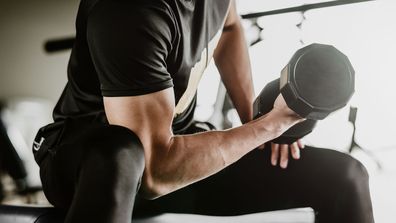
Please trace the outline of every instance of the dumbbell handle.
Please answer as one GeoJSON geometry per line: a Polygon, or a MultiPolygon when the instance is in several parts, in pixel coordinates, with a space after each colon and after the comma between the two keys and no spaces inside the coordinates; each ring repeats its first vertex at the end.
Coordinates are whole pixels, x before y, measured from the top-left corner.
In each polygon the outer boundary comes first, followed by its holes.
{"type": "MultiPolygon", "coordinates": [[[[280,79],[276,79],[265,86],[259,95],[254,102],[253,107],[254,120],[263,115],[264,115],[272,110],[274,102],[276,98],[280,93],[279,87],[280,85],[280,79]]],[[[279,137],[271,141],[280,144],[290,144],[310,133],[316,125],[317,121],[308,119],[295,125],[285,132],[279,137]]]]}

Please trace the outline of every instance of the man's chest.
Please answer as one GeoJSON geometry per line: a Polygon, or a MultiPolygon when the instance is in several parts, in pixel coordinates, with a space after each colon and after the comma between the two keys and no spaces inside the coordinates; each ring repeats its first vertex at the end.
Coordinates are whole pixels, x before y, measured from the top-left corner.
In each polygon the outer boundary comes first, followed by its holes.
{"type": "Polygon", "coordinates": [[[188,9],[182,10],[175,15],[177,22],[177,36],[170,55],[168,59],[168,69],[173,79],[176,101],[176,115],[184,112],[193,99],[195,95],[198,85],[205,70],[209,64],[213,56],[215,50],[220,40],[223,28],[228,11],[230,2],[229,0],[220,0],[216,1],[196,1],[192,12],[185,11],[188,9]]]}

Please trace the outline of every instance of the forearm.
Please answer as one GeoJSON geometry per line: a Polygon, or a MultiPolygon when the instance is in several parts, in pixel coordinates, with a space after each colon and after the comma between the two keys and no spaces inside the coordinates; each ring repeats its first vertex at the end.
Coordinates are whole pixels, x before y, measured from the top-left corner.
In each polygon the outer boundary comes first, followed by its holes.
{"type": "Polygon", "coordinates": [[[225,29],[215,53],[214,57],[216,65],[220,73],[222,80],[233,103],[241,119],[242,123],[245,123],[252,120],[252,105],[254,98],[254,92],[252,80],[250,60],[243,30],[243,28],[239,20],[225,29]]]}
{"type": "Polygon", "coordinates": [[[278,136],[296,122],[295,118],[284,117],[280,118],[271,114],[238,127],[224,131],[211,131],[198,134],[181,136],[174,136],[170,141],[168,152],[160,156],[154,157],[150,168],[152,191],[151,198],[161,196],[207,177],[219,171],[238,160],[252,150],[265,142],[277,137],[278,136]]]}

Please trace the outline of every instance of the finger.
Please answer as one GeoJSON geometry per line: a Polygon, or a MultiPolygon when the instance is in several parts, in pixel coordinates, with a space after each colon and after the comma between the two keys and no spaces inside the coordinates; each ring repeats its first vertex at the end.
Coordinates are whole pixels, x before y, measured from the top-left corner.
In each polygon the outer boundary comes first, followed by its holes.
{"type": "Polygon", "coordinates": [[[297,141],[298,147],[302,149],[305,148],[305,144],[302,139],[298,139],[297,141]]]}
{"type": "Polygon", "coordinates": [[[280,147],[280,156],[281,156],[280,160],[280,164],[281,168],[285,169],[286,167],[287,169],[288,162],[289,156],[288,158],[289,152],[289,145],[285,144],[282,144],[280,147]]]}
{"type": "Polygon", "coordinates": [[[298,159],[300,158],[300,150],[299,146],[297,142],[294,142],[294,143],[290,145],[291,154],[293,158],[297,160],[298,159]]]}
{"type": "Polygon", "coordinates": [[[276,166],[279,158],[279,144],[277,144],[271,143],[271,164],[274,166],[276,166]]]}

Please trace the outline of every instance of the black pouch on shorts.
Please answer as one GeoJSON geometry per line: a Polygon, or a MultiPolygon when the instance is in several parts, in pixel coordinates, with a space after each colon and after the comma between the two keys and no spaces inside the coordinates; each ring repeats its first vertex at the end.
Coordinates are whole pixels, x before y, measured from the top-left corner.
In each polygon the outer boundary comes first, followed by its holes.
{"type": "Polygon", "coordinates": [[[65,121],[60,121],[62,122],[57,122],[49,124],[39,129],[39,130],[34,140],[32,148],[34,157],[37,164],[40,165],[42,161],[49,152],[51,152],[51,148],[55,147],[58,143],[62,134],[63,130],[65,126],[65,121]]]}

